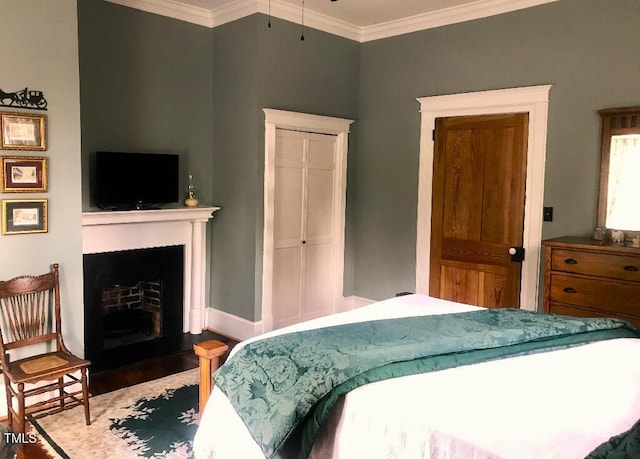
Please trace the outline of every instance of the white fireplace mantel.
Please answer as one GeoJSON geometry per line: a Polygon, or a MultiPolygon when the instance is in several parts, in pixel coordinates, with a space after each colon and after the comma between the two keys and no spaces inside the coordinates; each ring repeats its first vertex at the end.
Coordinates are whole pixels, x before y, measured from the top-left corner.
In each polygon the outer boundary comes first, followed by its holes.
{"type": "Polygon", "coordinates": [[[177,207],[154,210],[108,211],[93,211],[83,212],[82,218],[83,254],[88,254],[179,245],[184,245],[184,272],[183,331],[198,335],[203,331],[205,306],[206,244],[206,223],[220,207],[204,207],[177,207]]]}

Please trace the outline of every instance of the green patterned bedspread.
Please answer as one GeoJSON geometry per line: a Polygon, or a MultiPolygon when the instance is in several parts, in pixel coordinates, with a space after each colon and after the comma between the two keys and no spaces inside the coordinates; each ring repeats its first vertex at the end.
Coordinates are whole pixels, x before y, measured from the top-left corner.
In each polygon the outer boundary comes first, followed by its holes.
{"type": "Polygon", "coordinates": [[[507,357],[556,349],[601,340],[623,337],[639,337],[638,331],[626,322],[614,319],[579,319],[514,309],[489,309],[462,313],[390,319],[335,326],[281,335],[246,344],[214,374],[215,383],[224,393],[267,458],[290,457],[292,453],[306,457],[321,426],[338,397],[361,385],[389,378],[421,373],[507,357]]]}
{"type": "Polygon", "coordinates": [[[588,455],[585,459],[636,459],[640,458],[640,419],[628,431],[613,437],[601,445],[588,455]]]}

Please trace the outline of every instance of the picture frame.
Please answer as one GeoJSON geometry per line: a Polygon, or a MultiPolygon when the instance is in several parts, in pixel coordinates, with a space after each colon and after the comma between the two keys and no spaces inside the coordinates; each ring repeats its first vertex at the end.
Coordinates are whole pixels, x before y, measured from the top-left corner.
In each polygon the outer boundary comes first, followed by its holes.
{"type": "Polygon", "coordinates": [[[48,173],[48,159],[45,157],[30,157],[6,156],[0,158],[0,192],[8,193],[17,192],[48,192],[48,187],[47,177],[48,173]]]}
{"type": "Polygon", "coordinates": [[[18,199],[16,200],[2,200],[2,235],[8,235],[38,233],[44,233],[48,232],[48,199],[18,199]]]}
{"type": "Polygon", "coordinates": [[[0,149],[11,150],[21,150],[42,151],[46,150],[46,116],[41,114],[22,113],[10,112],[0,112],[0,149]]]}

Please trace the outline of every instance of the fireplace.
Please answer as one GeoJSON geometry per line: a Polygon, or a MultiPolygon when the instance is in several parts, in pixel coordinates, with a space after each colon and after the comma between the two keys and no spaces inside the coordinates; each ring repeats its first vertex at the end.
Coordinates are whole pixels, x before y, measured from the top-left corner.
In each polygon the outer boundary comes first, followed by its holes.
{"type": "Polygon", "coordinates": [[[182,245],[165,247],[90,254],[84,254],[85,340],[85,355],[91,362],[94,371],[120,366],[160,355],[180,351],[177,347],[183,332],[183,269],[184,249],[182,245]]]}
{"type": "Polygon", "coordinates": [[[92,361],[92,370],[97,371],[143,360],[156,355],[166,355],[173,352],[178,341],[182,341],[182,345],[197,338],[202,332],[205,323],[206,247],[206,225],[218,207],[169,207],[157,210],[111,211],[91,211],[82,213],[83,239],[85,307],[85,356],[92,361]],[[149,255],[151,261],[141,262],[149,255]]]}

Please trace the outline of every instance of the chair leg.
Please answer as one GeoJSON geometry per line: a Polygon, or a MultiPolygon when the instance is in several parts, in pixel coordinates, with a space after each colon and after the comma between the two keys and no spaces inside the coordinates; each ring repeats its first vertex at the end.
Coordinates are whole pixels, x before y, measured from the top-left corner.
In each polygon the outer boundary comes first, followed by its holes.
{"type": "Polygon", "coordinates": [[[24,434],[26,429],[25,428],[25,405],[24,384],[19,382],[18,387],[18,392],[17,397],[18,401],[17,426],[15,433],[20,433],[24,434]]]}
{"type": "Polygon", "coordinates": [[[59,378],[58,381],[59,392],[60,400],[60,409],[64,409],[65,402],[64,393],[64,385],[63,387],[64,382],[64,378],[59,378]]]}
{"type": "Polygon", "coordinates": [[[12,403],[12,399],[11,388],[9,379],[5,376],[4,380],[5,382],[5,387],[7,403],[7,419],[9,427],[13,429],[12,403]]]}
{"type": "Polygon", "coordinates": [[[84,409],[85,415],[86,425],[91,425],[90,417],[89,402],[89,398],[87,380],[87,371],[86,367],[81,369],[81,378],[83,395],[83,399],[84,409]]]}

